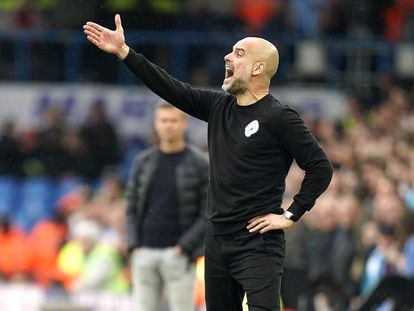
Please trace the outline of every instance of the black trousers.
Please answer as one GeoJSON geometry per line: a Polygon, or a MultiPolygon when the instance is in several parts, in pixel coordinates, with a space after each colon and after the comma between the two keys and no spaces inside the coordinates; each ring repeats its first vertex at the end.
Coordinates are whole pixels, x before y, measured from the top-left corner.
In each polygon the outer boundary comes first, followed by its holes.
{"type": "Polygon", "coordinates": [[[209,229],[206,234],[205,247],[205,271],[206,303],[207,311],[241,311],[244,292],[247,296],[249,311],[280,311],[280,288],[285,252],[285,243],[284,232],[280,230],[271,231],[265,234],[255,233],[250,233],[246,230],[240,233],[225,235],[216,235],[209,229]]]}

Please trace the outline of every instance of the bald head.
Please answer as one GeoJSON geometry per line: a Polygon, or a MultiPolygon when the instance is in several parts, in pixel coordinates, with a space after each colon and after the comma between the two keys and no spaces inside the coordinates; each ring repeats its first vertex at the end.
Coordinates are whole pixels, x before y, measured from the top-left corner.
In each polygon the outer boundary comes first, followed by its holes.
{"type": "Polygon", "coordinates": [[[270,42],[262,38],[256,37],[246,37],[238,42],[236,45],[240,45],[245,46],[253,61],[259,63],[264,63],[264,72],[269,80],[273,77],[277,70],[279,62],[279,54],[277,48],[270,42]]]}
{"type": "Polygon", "coordinates": [[[226,70],[222,88],[225,91],[237,96],[243,96],[246,98],[245,94],[249,94],[256,99],[269,92],[270,81],[276,72],[278,67],[279,59],[278,51],[274,45],[268,41],[264,39],[256,37],[247,37],[237,42],[233,47],[232,51],[224,57],[226,70]]]}

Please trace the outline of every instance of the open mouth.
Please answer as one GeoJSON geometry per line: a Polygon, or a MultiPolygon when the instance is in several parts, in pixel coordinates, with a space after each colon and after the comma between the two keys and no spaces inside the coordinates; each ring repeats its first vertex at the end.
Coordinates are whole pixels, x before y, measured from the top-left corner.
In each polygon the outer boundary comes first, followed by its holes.
{"type": "Polygon", "coordinates": [[[234,74],[233,70],[229,69],[231,68],[226,67],[225,72],[225,77],[226,79],[232,77],[234,74]]]}

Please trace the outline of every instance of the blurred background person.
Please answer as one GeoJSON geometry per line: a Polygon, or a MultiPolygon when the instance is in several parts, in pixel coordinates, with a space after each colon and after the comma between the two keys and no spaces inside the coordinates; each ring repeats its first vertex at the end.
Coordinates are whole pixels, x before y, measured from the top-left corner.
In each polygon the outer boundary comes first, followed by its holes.
{"type": "Polygon", "coordinates": [[[385,255],[385,252],[394,247],[396,242],[396,236],[395,227],[392,225],[384,223],[377,223],[378,233],[374,249],[370,253],[365,264],[363,277],[361,285],[361,294],[364,298],[368,296],[385,276],[389,276],[396,273],[396,268],[395,264],[387,259],[385,255]]]}
{"type": "Polygon", "coordinates": [[[65,287],[71,292],[96,292],[100,291],[116,293],[126,292],[128,289],[128,282],[125,274],[124,274],[122,257],[114,244],[102,238],[102,230],[99,224],[95,220],[85,218],[76,222],[72,227],[70,240],[61,248],[58,260],[61,271],[69,276],[65,287]]]}
{"type": "Polygon", "coordinates": [[[62,174],[63,154],[61,143],[63,133],[65,126],[64,121],[65,121],[60,110],[53,106],[49,106],[43,111],[39,134],[40,148],[41,148],[43,160],[45,164],[46,175],[57,176],[62,174]]]}
{"type": "Polygon", "coordinates": [[[16,127],[14,121],[8,121],[3,124],[0,139],[0,175],[21,176],[22,154],[21,149],[19,145],[18,136],[16,132],[16,127]]]}
{"type": "Polygon", "coordinates": [[[23,282],[29,280],[29,261],[27,249],[26,236],[23,230],[12,224],[10,218],[7,216],[0,216],[0,245],[1,249],[0,264],[0,282],[4,282],[8,281],[13,282],[23,282]]]}
{"type": "Polygon", "coordinates": [[[114,127],[108,118],[105,109],[105,101],[97,99],[90,107],[89,114],[82,127],[80,133],[86,145],[87,152],[90,154],[92,160],[89,164],[92,170],[91,174],[93,178],[99,177],[100,173],[107,167],[114,165],[119,161],[120,154],[118,137],[114,127]]]}
{"type": "Polygon", "coordinates": [[[363,300],[359,306],[353,306],[353,310],[366,311],[373,310],[386,301],[392,300],[392,310],[411,310],[414,306],[414,300],[413,296],[414,290],[414,214],[408,210],[397,229],[397,234],[399,241],[398,245],[383,249],[384,255],[387,261],[395,267],[396,271],[395,275],[387,276],[382,279],[371,293],[363,300]]]}
{"type": "Polygon", "coordinates": [[[131,253],[131,264],[136,310],[149,311],[161,311],[163,307],[163,297],[166,290],[169,309],[173,311],[194,311],[195,259],[201,255],[206,227],[206,197],[208,178],[208,162],[200,151],[194,149],[186,144],[187,117],[184,113],[165,101],[161,101],[155,108],[154,119],[154,128],[159,140],[158,144],[137,156],[131,172],[127,196],[128,249],[131,253]]]}
{"type": "Polygon", "coordinates": [[[53,287],[62,287],[66,277],[59,271],[57,261],[59,251],[66,241],[68,228],[67,227],[67,218],[69,217],[71,210],[66,210],[62,208],[56,208],[50,218],[43,219],[36,223],[30,232],[27,237],[27,244],[29,265],[31,277],[34,282],[47,289],[53,289],[53,287]]]}

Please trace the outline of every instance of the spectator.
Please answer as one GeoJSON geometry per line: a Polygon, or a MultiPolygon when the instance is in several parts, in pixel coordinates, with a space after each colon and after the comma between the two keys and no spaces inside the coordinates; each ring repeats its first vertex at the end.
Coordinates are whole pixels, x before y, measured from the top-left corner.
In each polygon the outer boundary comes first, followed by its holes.
{"type": "Polygon", "coordinates": [[[28,261],[29,253],[26,247],[26,236],[22,230],[12,224],[9,218],[2,216],[0,219],[0,244],[1,248],[0,265],[0,281],[10,281],[14,282],[21,281],[28,281],[28,261]]]}
{"type": "Polygon", "coordinates": [[[361,208],[357,199],[353,195],[349,194],[347,195],[339,196],[337,200],[337,205],[335,211],[338,225],[335,234],[332,246],[331,254],[332,254],[331,270],[332,280],[336,290],[336,298],[332,304],[335,310],[342,310],[346,309],[348,301],[355,291],[355,283],[351,273],[354,260],[356,256],[357,248],[357,242],[356,229],[361,213],[361,208]]]}
{"type": "Polygon", "coordinates": [[[105,112],[105,105],[104,101],[98,99],[91,105],[87,119],[81,129],[81,134],[86,144],[87,149],[91,156],[93,162],[91,164],[91,175],[95,178],[99,177],[105,167],[115,165],[120,158],[120,148],[117,134],[114,127],[108,119],[105,112]]]}
{"type": "Polygon", "coordinates": [[[402,229],[401,236],[403,244],[403,250],[401,253],[397,247],[392,247],[385,250],[385,255],[388,261],[392,263],[397,269],[399,275],[392,276],[384,278],[362,304],[358,307],[353,306],[353,310],[364,311],[368,311],[377,307],[387,299],[391,299],[393,302],[393,310],[411,310],[414,306],[414,298],[413,294],[414,290],[414,214],[411,212],[407,212],[402,222],[401,229],[402,229]]]}
{"type": "Polygon", "coordinates": [[[26,177],[42,176],[46,175],[46,164],[43,155],[42,149],[40,145],[39,136],[36,131],[32,130],[25,133],[20,137],[20,144],[22,152],[22,168],[23,176],[26,177]]]}
{"type": "Polygon", "coordinates": [[[101,225],[102,233],[102,237],[117,250],[125,261],[128,255],[126,241],[126,227],[125,212],[126,204],[123,194],[124,187],[118,175],[109,169],[108,171],[104,172],[99,186],[95,191],[90,200],[75,215],[72,222],[76,223],[76,219],[88,218],[96,221],[101,225]]]}
{"type": "Polygon", "coordinates": [[[19,144],[15,129],[15,124],[11,121],[7,121],[3,126],[0,139],[0,175],[6,175],[17,176],[21,174],[22,154],[20,150],[19,144]]]}
{"type": "Polygon", "coordinates": [[[297,223],[295,227],[287,232],[286,237],[287,245],[291,245],[286,248],[286,262],[282,279],[281,291],[281,295],[285,311],[293,311],[298,310],[299,301],[303,296],[306,290],[309,261],[309,251],[306,245],[309,233],[309,229],[305,222],[302,220],[297,223]]]}
{"type": "Polygon", "coordinates": [[[61,208],[56,210],[53,218],[49,219],[44,219],[37,223],[29,234],[28,239],[28,245],[30,274],[35,282],[44,288],[51,288],[56,285],[57,286],[64,283],[65,279],[64,274],[59,271],[57,261],[58,253],[65,242],[67,237],[67,225],[66,221],[68,214],[65,209],[61,208]]]}
{"type": "Polygon", "coordinates": [[[169,308],[173,311],[194,311],[195,260],[201,253],[206,226],[205,210],[208,175],[208,161],[197,151],[187,146],[184,138],[187,127],[187,120],[184,113],[163,100],[155,109],[154,125],[159,141],[159,145],[139,154],[134,163],[128,187],[127,219],[128,241],[128,250],[132,253],[131,264],[134,292],[138,310],[143,311],[160,310],[163,304],[162,295],[163,289],[167,291],[169,308]]]}
{"type": "Polygon", "coordinates": [[[414,278],[414,213],[407,210],[398,227],[399,231],[399,235],[398,235],[400,247],[391,248],[387,249],[385,255],[388,261],[392,263],[397,269],[398,273],[409,278],[414,278]]]}
{"type": "Polygon", "coordinates": [[[66,273],[71,278],[71,282],[66,283],[66,287],[73,292],[88,292],[105,291],[115,293],[122,293],[128,291],[128,283],[126,277],[123,273],[123,263],[119,253],[111,244],[100,240],[102,232],[100,227],[94,220],[81,219],[72,227],[71,238],[63,247],[59,255],[59,266],[62,272],[66,273]]]}
{"type": "Polygon", "coordinates": [[[93,161],[90,153],[87,152],[86,146],[82,138],[77,130],[73,130],[69,129],[64,131],[62,138],[63,163],[62,166],[62,174],[68,176],[80,176],[84,177],[88,180],[90,180],[94,177],[93,173],[92,166],[93,161]]]}
{"type": "Polygon", "coordinates": [[[99,180],[98,185],[88,202],[78,212],[78,216],[88,218],[94,219],[102,225],[106,225],[114,210],[119,204],[124,203],[123,190],[123,185],[118,175],[109,168],[102,173],[103,177],[99,180]]]}
{"type": "Polygon", "coordinates": [[[310,230],[307,238],[309,264],[308,282],[307,291],[307,304],[308,310],[319,310],[318,297],[326,297],[326,304],[331,305],[336,297],[337,289],[333,279],[332,271],[333,255],[333,250],[336,232],[337,222],[335,213],[336,204],[334,204],[334,199],[328,192],[322,196],[316,204],[315,213],[309,214],[306,220],[310,230]],[[320,254],[324,254],[322,257],[320,254]]]}
{"type": "Polygon", "coordinates": [[[271,20],[275,13],[276,6],[281,0],[273,1],[275,0],[259,0],[255,1],[243,0],[237,0],[235,4],[235,13],[237,17],[245,23],[246,27],[246,33],[253,35],[260,35],[265,25],[271,20]]]}
{"type": "Polygon", "coordinates": [[[40,130],[39,131],[39,137],[41,154],[45,165],[45,173],[50,176],[56,177],[61,175],[63,171],[63,162],[64,156],[61,144],[62,137],[64,128],[65,128],[64,119],[60,111],[56,107],[48,106],[43,112],[40,130]]]}
{"type": "Polygon", "coordinates": [[[393,275],[396,271],[396,267],[393,263],[389,262],[385,256],[386,252],[395,245],[396,241],[395,231],[395,227],[385,223],[378,223],[378,235],[375,247],[368,258],[364,268],[364,274],[361,286],[361,294],[364,298],[368,296],[385,276],[393,275]]]}

